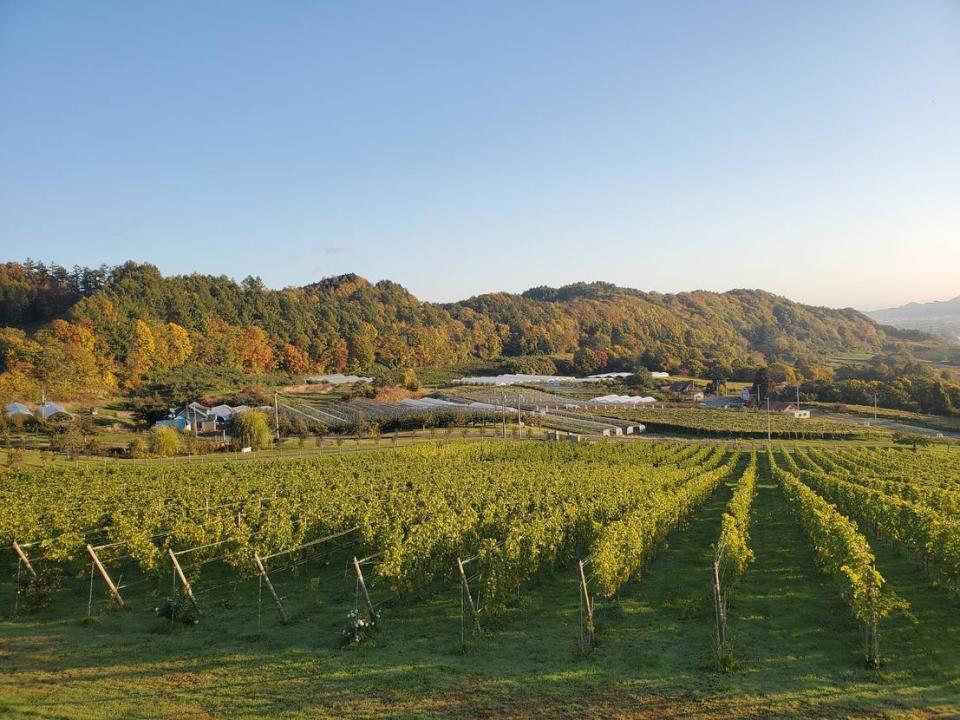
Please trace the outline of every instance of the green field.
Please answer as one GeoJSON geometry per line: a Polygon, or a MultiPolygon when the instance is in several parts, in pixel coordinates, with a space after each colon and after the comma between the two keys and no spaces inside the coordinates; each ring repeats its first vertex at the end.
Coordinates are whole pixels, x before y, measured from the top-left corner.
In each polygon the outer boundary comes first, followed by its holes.
{"type": "Polygon", "coordinates": [[[799,419],[782,413],[774,413],[745,409],[671,408],[624,408],[604,407],[591,410],[594,414],[642,422],[650,432],[684,434],[711,437],[767,438],[768,425],[773,438],[780,439],[881,439],[888,435],[885,431],[822,418],[799,419]]]}
{"type": "Polygon", "coordinates": [[[817,402],[810,405],[827,411],[845,413],[861,418],[868,419],[876,418],[950,432],[960,432],[960,417],[948,417],[904,410],[885,408],[876,408],[866,405],[835,403],[823,403],[817,402]]]}
{"type": "MultiPolygon", "coordinates": [[[[0,716],[51,718],[149,717],[186,718],[229,717],[952,717],[960,712],[960,611],[950,573],[955,557],[946,549],[922,572],[907,533],[895,543],[874,534],[875,523],[861,523],[889,589],[910,605],[881,622],[882,668],[870,671],[863,663],[863,634],[835,577],[819,573],[813,552],[763,454],[748,539],[756,556],[730,596],[729,627],[734,665],[722,673],[716,664],[709,570],[723,512],[750,456],[680,443],[580,446],[486,441],[288,462],[206,465],[202,475],[171,471],[170,465],[85,466],[9,473],[0,487],[0,534],[5,543],[44,531],[51,540],[31,550],[41,571],[63,570],[62,588],[45,609],[11,612],[17,583],[14,555],[6,553],[0,578],[0,658],[0,716]],[[599,590],[609,574],[599,566],[588,576],[595,605],[597,647],[585,652],[575,558],[628,546],[610,528],[645,526],[646,508],[663,508],[682,487],[704,488],[637,566],[608,598],[599,590]],[[217,506],[242,496],[243,536],[263,551],[275,551],[361,520],[362,530],[271,565],[270,574],[291,620],[285,626],[249,564],[232,513],[217,506]],[[200,607],[200,623],[188,625],[155,616],[152,610],[170,595],[172,571],[161,552],[230,539],[229,543],[185,557],[200,607]],[[380,565],[365,565],[372,598],[380,613],[379,630],[360,645],[341,646],[348,611],[363,605],[348,561],[378,551],[386,553],[380,565]],[[122,573],[126,610],[113,610],[99,578],[91,587],[83,540],[136,543],[158,527],[174,529],[151,544],[101,550],[115,578],[122,573]],[[451,560],[481,546],[488,548],[469,578],[480,595],[482,634],[473,636],[451,560]],[[115,527],[102,535],[62,535],[104,522],[115,527]],[[490,579],[515,577],[521,580],[498,594],[490,579]],[[580,522],[589,516],[606,519],[597,528],[580,522]]],[[[775,462],[800,474],[811,487],[836,477],[838,487],[878,489],[953,523],[960,484],[960,453],[942,450],[846,450],[778,452],[775,462]]]]}

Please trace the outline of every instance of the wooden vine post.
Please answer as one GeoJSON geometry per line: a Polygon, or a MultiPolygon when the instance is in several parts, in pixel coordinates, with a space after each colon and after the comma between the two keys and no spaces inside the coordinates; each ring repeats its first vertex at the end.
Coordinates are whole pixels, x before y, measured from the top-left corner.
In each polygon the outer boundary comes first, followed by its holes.
{"type": "Polygon", "coordinates": [[[179,578],[185,589],[188,597],[199,615],[200,610],[199,606],[192,591],[192,588],[183,571],[178,561],[176,553],[171,548],[167,548],[176,574],[179,578]]]}
{"type": "Polygon", "coordinates": [[[876,607],[876,596],[873,594],[871,598],[873,606],[870,621],[865,624],[866,647],[867,659],[867,666],[872,669],[878,669],[880,666],[880,658],[878,628],[878,613],[876,607]]]}
{"type": "Polygon", "coordinates": [[[353,564],[358,583],[363,595],[366,606],[369,619],[371,623],[376,624],[377,620],[377,616],[366,586],[359,560],[354,555],[353,560],[353,564]]]}
{"type": "Polygon", "coordinates": [[[254,553],[254,560],[259,573],[263,579],[276,606],[280,615],[283,624],[288,624],[288,616],[280,598],[278,596],[260,557],[257,553],[254,553]]]}
{"type": "Polygon", "coordinates": [[[106,584],[112,595],[121,609],[125,607],[124,601],[120,594],[118,589],[110,577],[91,544],[87,544],[86,549],[92,560],[94,565],[106,584]]]}
{"type": "Polygon", "coordinates": [[[716,622],[717,637],[718,647],[724,647],[726,640],[726,612],[724,606],[720,583],[719,570],[719,558],[715,556],[712,567],[712,586],[713,590],[716,622]]]}
{"type": "Polygon", "coordinates": [[[19,544],[15,540],[12,543],[12,548],[28,571],[33,578],[37,579],[37,574],[32,566],[28,557],[19,544]]]}
{"type": "Polygon", "coordinates": [[[587,648],[593,648],[594,644],[594,634],[595,630],[594,625],[592,603],[590,597],[584,570],[585,565],[591,560],[589,559],[578,561],[578,566],[579,582],[581,598],[586,617],[586,627],[585,642],[587,648]]]}
{"type": "Polygon", "coordinates": [[[471,593],[467,577],[464,570],[464,564],[460,557],[456,557],[456,563],[463,592],[467,601],[474,627],[475,633],[480,633],[481,629],[479,621],[478,612],[471,593]]]}
{"type": "Polygon", "coordinates": [[[265,562],[277,557],[304,550],[343,536],[358,530],[358,526],[354,526],[348,529],[325,536],[289,549],[282,550],[269,555],[261,556],[254,552],[254,562],[261,580],[265,583],[284,624],[289,623],[289,617],[283,604],[274,587],[266,569],[265,562]]]}

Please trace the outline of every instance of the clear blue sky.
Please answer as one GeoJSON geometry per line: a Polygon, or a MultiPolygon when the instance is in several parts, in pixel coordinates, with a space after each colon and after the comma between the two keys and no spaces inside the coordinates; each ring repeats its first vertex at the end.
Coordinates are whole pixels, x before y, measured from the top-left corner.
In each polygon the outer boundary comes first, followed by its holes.
{"type": "Polygon", "coordinates": [[[260,276],[273,288],[344,272],[396,280],[426,300],[451,300],[482,292],[595,279],[657,291],[762,287],[810,303],[870,308],[914,300],[944,299],[960,293],[960,6],[958,0],[795,2],[291,2],[61,2],[0,0],[0,259],[50,259],[67,265],[151,261],[167,273],[199,272],[260,276]]]}

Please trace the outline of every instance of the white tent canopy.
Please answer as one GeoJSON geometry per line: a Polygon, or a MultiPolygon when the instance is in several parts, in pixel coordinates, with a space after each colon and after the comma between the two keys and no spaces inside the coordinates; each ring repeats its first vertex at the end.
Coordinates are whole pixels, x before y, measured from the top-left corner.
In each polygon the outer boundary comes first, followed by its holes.
{"type": "Polygon", "coordinates": [[[33,412],[25,404],[18,402],[9,403],[5,408],[5,413],[8,418],[11,418],[17,416],[26,416],[33,417],[33,412]]]}
{"type": "Polygon", "coordinates": [[[613,405],[619,404],[626,405],[650,405],[656,402],[655,398],[648,396],[632,396],[611,394],[594,398],[588,402],[592,404],[613,405]]]}
{"type": "Polygon", "coordinates": [[[45,420],[56,415],[63,415],[70,416],[70,413],[62,406],[57,403],[47,401],[38,406],[37,413],[40,417],[40,418],[45,420]]]}

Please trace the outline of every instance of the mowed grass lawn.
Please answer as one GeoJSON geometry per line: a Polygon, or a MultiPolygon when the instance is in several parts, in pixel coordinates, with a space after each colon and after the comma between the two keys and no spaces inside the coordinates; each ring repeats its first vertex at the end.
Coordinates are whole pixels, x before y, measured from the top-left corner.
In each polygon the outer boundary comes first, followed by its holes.
{"type": "MultiPolygon", "coordinates": [[[[883,669],[873,672],[862,668],[862,631],[851,619],[831,580],[818,573],[805,537],[789,515],[781,491],[763,477],[755,500],[752,539],[757,559],[744,576],[730,607],[730,630],[739,667],[727,674],[714,671],[712,657],[713,614],[708,581],[711,550],[730,488],[725,486],[685,527],[673,533],[638,581],[625,586],[617,599],[596,602],[599,646],[591,655],[579,650],[580,609],[574,569],[557,573],[522,593],[513,609],[498,624],[488,624],[483,636],[461,645],[461,596],[454,583],[429,588],[425,596],[382,605],[382,630],[366,645],[342,648],[338,639],[348,611],[357,604],[356,585],[346,567],[351,548],[332,549],[299,572],[274,573],[277,588],[291,611],[292,624],[281,626],[265,589],[258,605],[258,583],[208,568],[196,586],[204,612],[199,626],[173,625],[151,613],[169,587],[169,577],[157,592],[147,582],[127,588],[128,611],[102,613],[87,621],[88,577],[68,578],[51,607],[34,615],[8,616],[0,625],[0,716],[23,718],[302,718],[639,717],[643,718],[872,717],[960,717],[960,608],[947,594],[930,586],[906,555],[873,538],[879,567],[893,589],[912,604],[913,617],[898,615],[882,625],[883,669]]],[[[0,608],[13,606],[15,566],[5,561],[0,588],[0,608]]],[[[94,584],[94,609],[104,607],[104,587],[94,584]]],[[[389,595],[374,579],[372,594],[378,604],[389,595]]]]}

